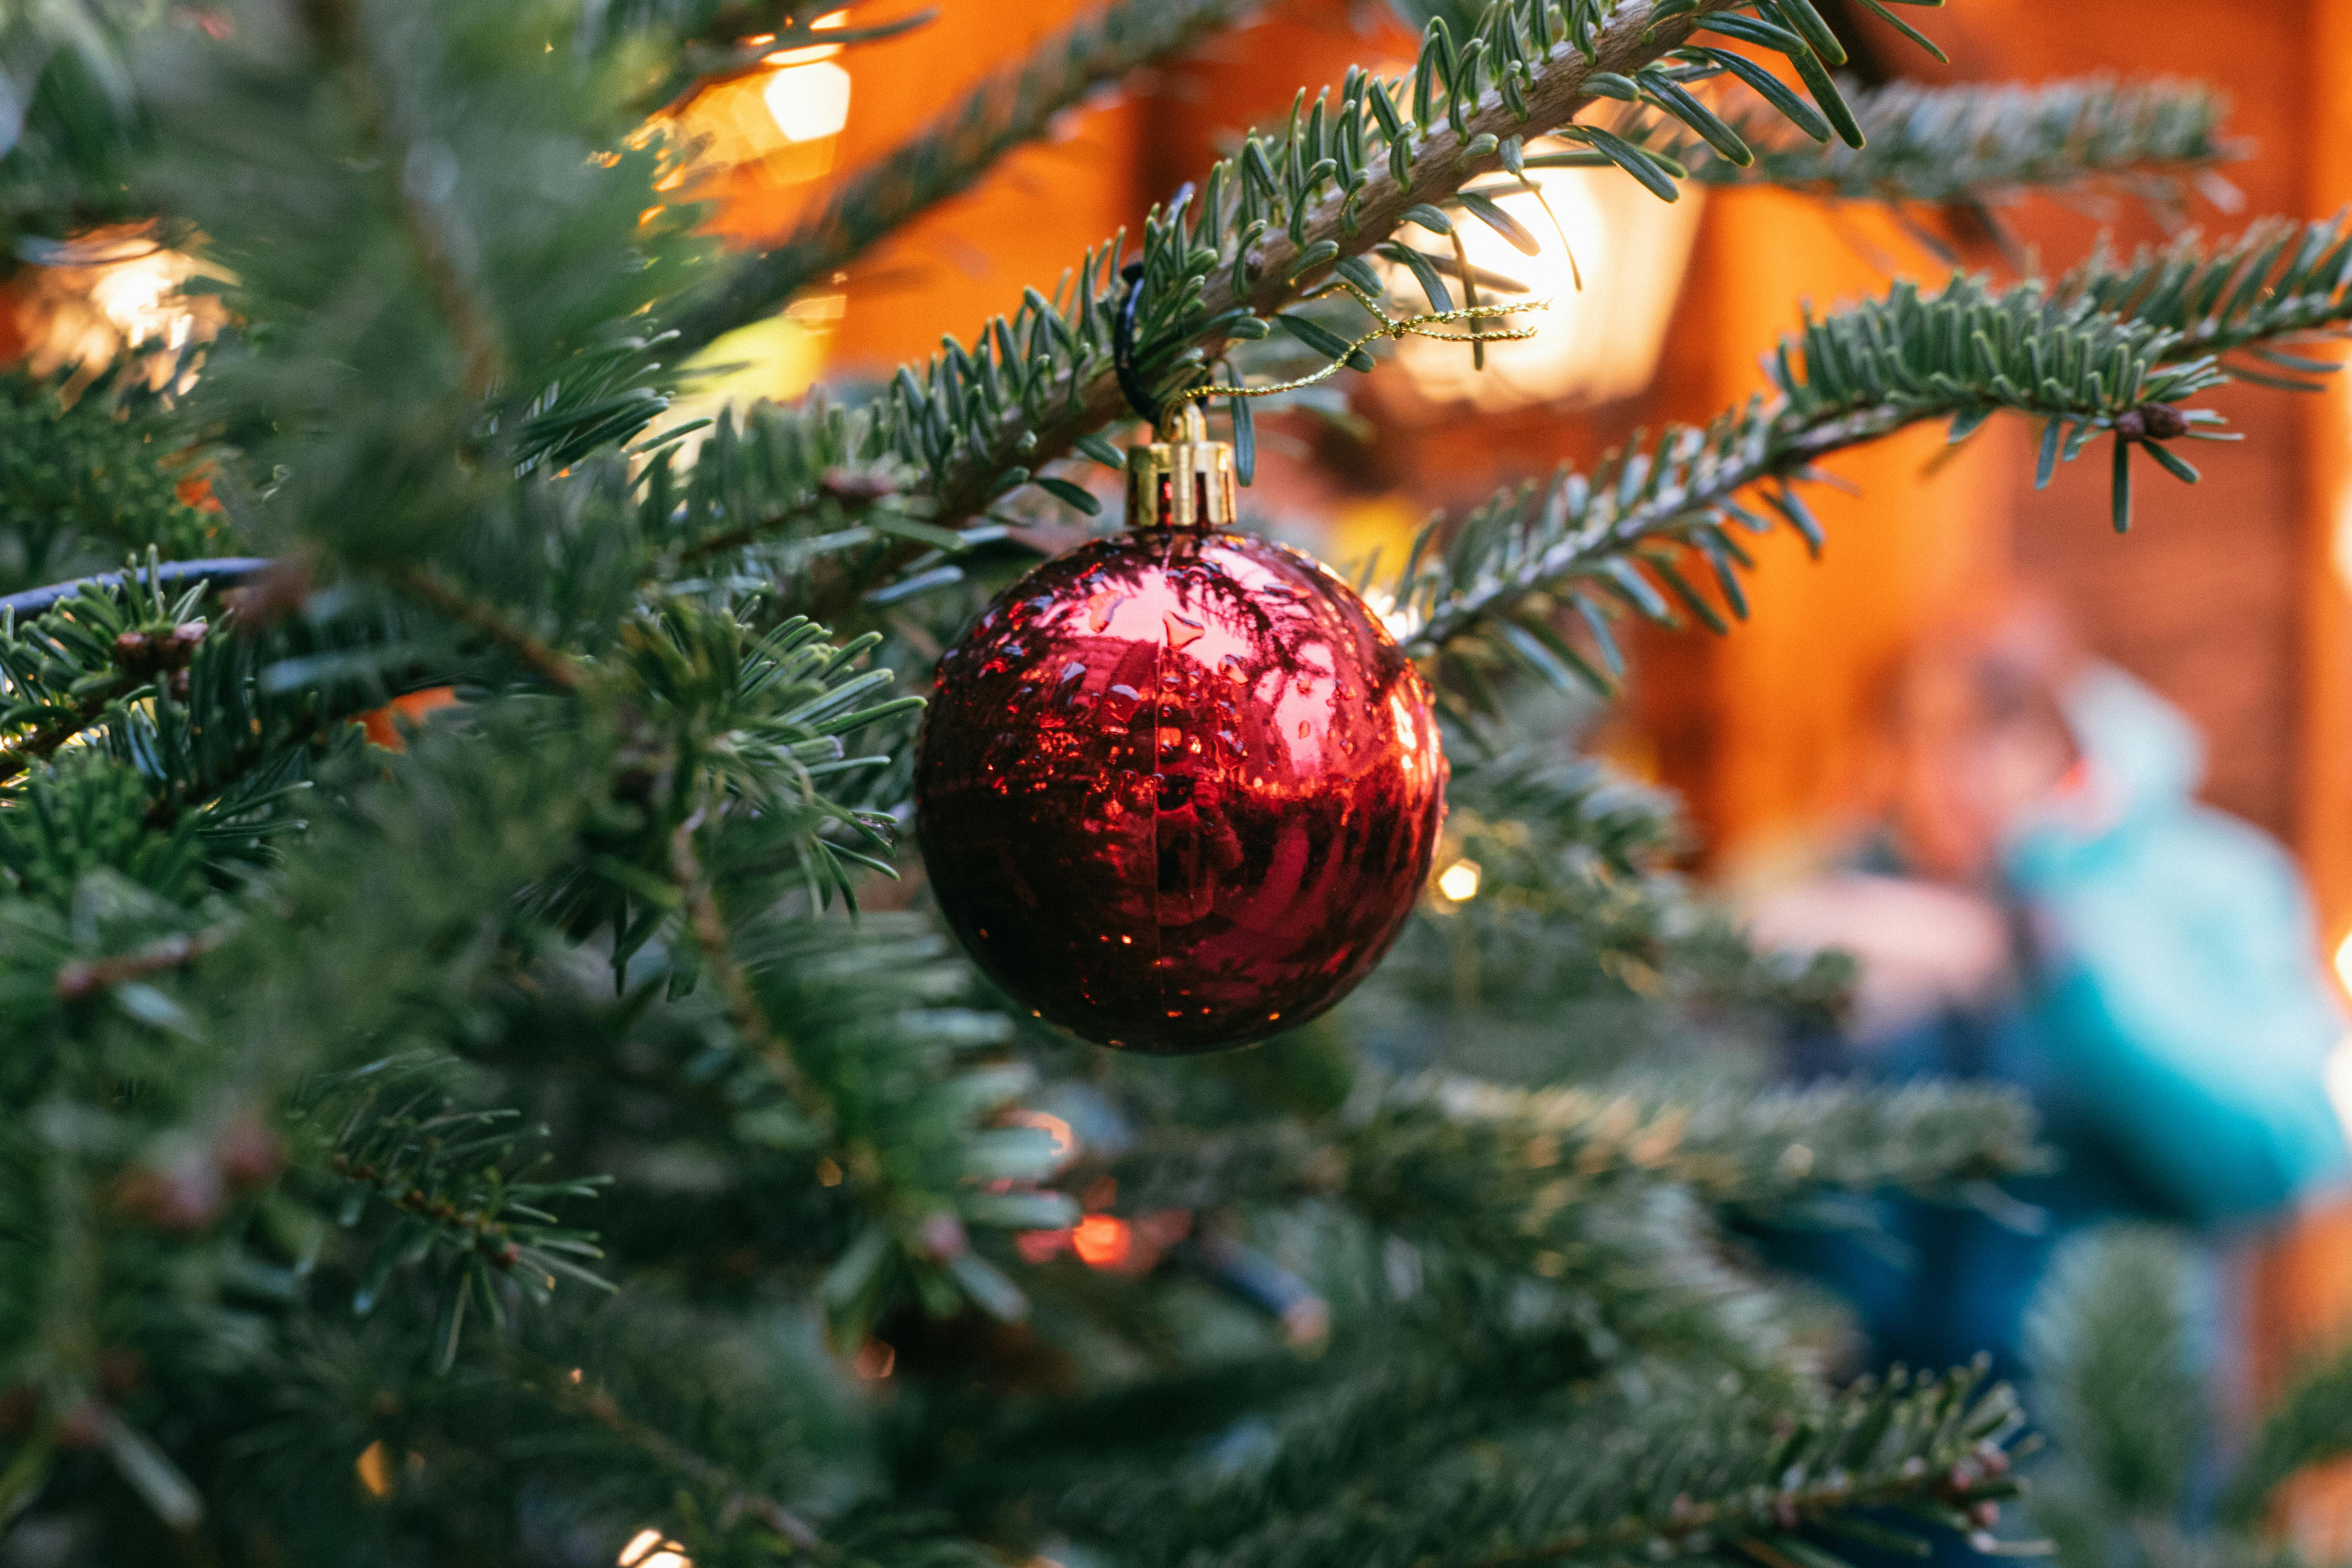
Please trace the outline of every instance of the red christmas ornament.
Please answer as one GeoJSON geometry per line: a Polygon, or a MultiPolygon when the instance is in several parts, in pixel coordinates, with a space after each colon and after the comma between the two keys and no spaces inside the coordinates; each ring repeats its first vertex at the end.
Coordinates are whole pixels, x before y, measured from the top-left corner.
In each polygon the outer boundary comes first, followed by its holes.
{"type": "Polygon", "coordinates": [[[1307,555],[1249,536],[1213,530],[1233,517],[1231,449],[1200,439],[1200,416],[1189,408],[1178,439],[1130,453],[1129,507],[1141,527],[1042,564],[999,598],[943,658],[919,746],[917,828],[935,897],[969,952],[1004,989],[1042,1016],[1100,1044],[1157,1054],[1192,1054],[1240,1045],[1295,1027],[1337,1003],[1379,962],[1423,888],[1442,816],[1447,771],[1424,683],[1378,620],[1348,586],[1307,555]]]}

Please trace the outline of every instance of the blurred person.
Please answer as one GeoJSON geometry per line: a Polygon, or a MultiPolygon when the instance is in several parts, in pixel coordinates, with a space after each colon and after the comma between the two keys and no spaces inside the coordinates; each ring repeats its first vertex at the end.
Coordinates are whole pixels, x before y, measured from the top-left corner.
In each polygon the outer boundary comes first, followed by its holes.
{"type": "Polygon", "coordinates": [[[2302,886],[2285,852],[2258,830],[2193,799],[2202,769],[2201,742],[2180,713],[2124,671],[2084,656],[2048,604],[2016,597],[1937,628],[1904,656],[1883,686],[1877,739],[1857,790],[1861,831],[1843,869],[1764,900],[1753,927],[1761,945],[1799,950],[1843,947],[1861,963],[1853,1016],[1843,1037],[1792,1046],[1797,1074],[1997,1080],[2021,1088],[2039,1110],[2061,1167],[2013,1189],[2028,1208],[1885,1203],[1878,1238],[1784,1232],[1769,1243],[1775,1255],[1847,1295],[1878,1361],[1945,1367],[1990,1350],[2000,1375],[2020,1376],[2022,1318],[2053,1248],[2072,1231],[2126,1215],[2174,1221],[2211,1236],[2284,1214],[2347,1176],[2345,1136],[2327,1091],[2326,1061],[2347,1030],[2319,962],[2302,886]]]}

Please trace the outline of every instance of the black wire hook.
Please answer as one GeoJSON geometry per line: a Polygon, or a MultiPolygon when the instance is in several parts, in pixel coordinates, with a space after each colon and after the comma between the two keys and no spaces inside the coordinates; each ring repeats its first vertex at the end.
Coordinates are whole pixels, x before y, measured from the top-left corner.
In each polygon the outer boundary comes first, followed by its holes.
{"type": "Polygon", "coordinates": [[[1145,269],[1142,260],[1129,263],[1120,273],[1128,287],[1114,321],[1114,366],[1118,385],[1133,411],[1156,430],[1163,405],[1135,365],[1135,330],[1145,269]]]}

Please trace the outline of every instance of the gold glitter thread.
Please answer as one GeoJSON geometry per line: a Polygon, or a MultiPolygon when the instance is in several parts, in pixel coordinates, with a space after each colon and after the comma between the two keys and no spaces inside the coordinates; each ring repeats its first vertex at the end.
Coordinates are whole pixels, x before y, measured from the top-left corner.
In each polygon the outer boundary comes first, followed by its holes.
{"type": "Polygon", "coordinates": [[[1444,332],[1428,329],[1454,323],[1482,321],[1549,309],[1550,300],[1475,305],[1402,318],[1390,317],[1376,299],[1352,282],[1340,278],[1337,282],[1382,324],[1354,341],[1341,355],[1313,374],[1289,381],[1259,386],[1213,385],[1185,389],[1172,395],[1171,402],[1187,402],[1219,397],[1258,397],[1303,389],[1328,379],[1343,368],[1357,353],[1372,342],[1411,335],[1439,341],[1478,343],[1524,341],[1535,337],[1538,329],[1533,327],[1496,332],[1444,332]]]}

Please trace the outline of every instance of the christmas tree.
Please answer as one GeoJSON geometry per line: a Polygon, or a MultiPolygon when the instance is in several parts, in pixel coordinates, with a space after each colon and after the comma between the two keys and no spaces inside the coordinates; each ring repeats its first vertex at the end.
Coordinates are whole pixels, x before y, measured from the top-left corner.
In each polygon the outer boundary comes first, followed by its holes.
{"type": "MultiPolygon", "coordinates": [[[[973,968],[908,870],[919,719],[941,650],[1036,559],[1034,525],[1095,516],[1146,408],[1373,363],[1367,335],[1422,313],[1478,336],[1541,321],[1460,245],[1468,225],[1544,245],[1496,201],[1546,167],[1611,169],[1670,202],[1688,180],[1948,204],[2118,175],[2169,180],[2223,156],[2215,105],[2193,87],[1861,88],[1813,0],[1517,0],[1410,6],[1424,45],[1402,75],[1352,71],[1000,318],[868,389],[692,421],[671,410],[698,353],[835,274],[1097,88],[1241,20],[1244,0],[1119,0],[839,189],[780,245],[746,253],[705,236],[680,103],[790,47],[859,43],[916,18],[832,0],[47,0],[0,18],[0,216],[22,283],[123,258],[168,259],[182,303],[157,337],[18,365],[0,413],[0,1560],[12,1564],[602,1563],[1523,1564],[1704,1560],[1818,1568],[1954,1534],[1990,1550],[2025,1418],[1977,1369],[1917,1369],[1841,1388],[1821,1370],[1829,1307],[1754,1266],[1738,1226],[1837,1219],[1883,1190],[1969,1204],[2042,1160],[2022,1106],[1983,1088],[1772,1089],[1759,1038],[1838,1008],[1843,969],[1761,956],[1675,877],[1672,808],[1553,740],[1618,677],[1628,618],[1725,629],[1743,614],[1744,534],[1818,529],[1801,494],[1821,458],[1923,422],[2036,421],[2043,471],[2096,448],[2126,524],[2133,483],[2193,479],[2183,443],[2223,434],[2196,398],[2231,380],[2315,374],[2288,346],[2352,322],[2352,228],[2279,220],[2041,280],[1903,287],[1818,314],[1771,359],[1769,395],[1446,520],[1365,587],[1440,712],[1453,773],[1437,879],[1377,973],[1335,1010],[1245,1052],[1162,1060],[1081,1043],[973,968]]],[[[2326,1370],[2257,1438],[2218,1534],[2170,1525],[2188,1470],[2164,1245],[2137,1235],[2080,1255],[2050,1307],[2046,1381],[2066,1460],[2044,1523],[2069,1559],[2251,1561],[2269,1488],[2352,1439],[2326,1370]]],[[[1254,415],[1236,395],[1211,407],[1247,481],[1254,415]]]]}

